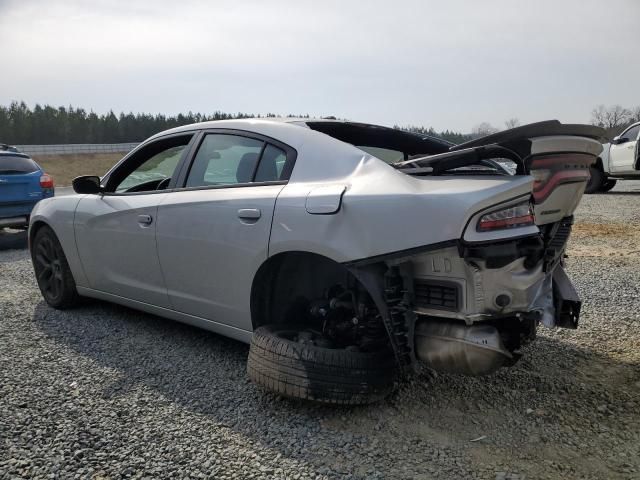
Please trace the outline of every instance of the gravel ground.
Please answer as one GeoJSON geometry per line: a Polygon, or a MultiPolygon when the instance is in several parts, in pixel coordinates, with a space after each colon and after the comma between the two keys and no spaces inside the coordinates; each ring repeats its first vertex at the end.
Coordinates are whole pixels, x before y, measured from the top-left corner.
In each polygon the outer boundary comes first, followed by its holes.
{"type": "Polygon", "coordinates": [[[467,378],[421,371],[383,403],[369,407],[327,408],[277,398],[256,388],[245,376],[247,346],[229,339],[114,305],[95,302],[73,311],[58,312],[45,306],[35,285],[22,234],[0,234],[0,434],[0,478],[290,478],[543,479],[640,479],[640,470],[640,204],[640,182],[624,182],[610,194],[586,196],[577,215],[576,235],[570,246],[569,270],[584,300],[580,330],[544,330],[518,365],[487,378],[467,378]]]}

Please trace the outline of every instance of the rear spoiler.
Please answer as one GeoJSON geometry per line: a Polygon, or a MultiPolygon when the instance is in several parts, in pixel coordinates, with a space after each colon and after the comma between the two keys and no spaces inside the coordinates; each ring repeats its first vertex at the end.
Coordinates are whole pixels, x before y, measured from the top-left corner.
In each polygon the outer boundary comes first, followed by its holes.
{"type": "Polygon", "coordinates": [[[579,124],[563,124],[556,120],[548,120],[529,124],[492,134],[457,145],[450,147],[450,151],[457,151],[482,146],[495,144],[502,146],[515,152],[523,159],[529,156],[531,144],[530,139],[535,137],[556,136],[576,136],[585,137],[597,140],[602,143],[608,141],[607,133],[603,128],[591,125],[579,124]]]}
{"type": "Polygon", "coordinates": [[[523,174],[528,171],[527,165],[531,152],[532,139],[538,137],[563,136],[573,136],[589,138],[601,142],[607,139],[605,129],[596,126],[579,124],[563,124],[556,120],[550,120],[526,125],[489,135],[450,147],[448,152],[416,158],[392,164],[395,168],[406,169],[408,174],[429,174],[436,175],[452,169],[476,164],[480,161],[501,158],[512,160],[517,166],[516,174],[523,174]]]}

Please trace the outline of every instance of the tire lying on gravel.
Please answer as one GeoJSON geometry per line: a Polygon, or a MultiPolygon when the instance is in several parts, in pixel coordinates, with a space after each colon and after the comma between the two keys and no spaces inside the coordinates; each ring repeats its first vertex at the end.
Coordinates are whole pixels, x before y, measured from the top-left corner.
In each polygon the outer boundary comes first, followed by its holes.
{"type": "Polygon", "coordinates": [[[319,347],[315,345],[299,343],[289,339],[296,334],[296,330],[285,326],[268,325],[256,329],[253,334],[247,365],[248,375],[256,384],[283,396],[333,404],[351,405],[372,403],[381,400],[393,390],[397,372],[394,354],[389,350],[377,352],[363,352],[319,347]]]}
{"type": "Polygon", "coordinates": [[[57,309],[66,309],[74,306],[79,302],[79,297],[74,279],[61,245],[53,230],[47,226],[42,226],[35,234],[31,248],[31,254],[35,273],[38,285],[45,300],[49,305],[57,309]]]}

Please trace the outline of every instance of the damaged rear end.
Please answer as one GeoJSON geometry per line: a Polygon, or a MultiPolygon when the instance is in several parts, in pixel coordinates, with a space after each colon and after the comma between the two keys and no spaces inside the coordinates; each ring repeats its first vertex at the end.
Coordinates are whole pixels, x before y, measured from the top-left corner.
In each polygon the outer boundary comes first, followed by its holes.
{"type": "MultiPolygon", "coordinates": [[[[481,182],[487,176],[512,174],[531,177],[531,192],[474,212],[469,218],[461,238],[455,243],[388,260],[387,285],[402,285],[402,299],[390,306],[388,328],[392,342],[401,336],[394,329],[394,315],[400,315],[399,305],[405,305],[405,325],[412,325],[407,337],[413,348],[409,354],[405,348],[405,364],[411,361],[410,355],[440,371],[473,375],[489,374],[501,367],[514,364],[521,355],[521,348],[535,338],[537,327],[541,323],[548,327],[577,328],[582,304],[564,269],[565,251],[573,222],[573,215],[589,179],[589,166],[594,163],[602,147],[600,141],[604,133],[600,128],[580,125],[563,125],[555,120],[516,128],[450,148],[451,152],[409,159],[395,165],[409,175],[421,177],[469,175],[481,182]]],[[[395,342],[399,357],[403,355],[401,342],[395,342]]]]}

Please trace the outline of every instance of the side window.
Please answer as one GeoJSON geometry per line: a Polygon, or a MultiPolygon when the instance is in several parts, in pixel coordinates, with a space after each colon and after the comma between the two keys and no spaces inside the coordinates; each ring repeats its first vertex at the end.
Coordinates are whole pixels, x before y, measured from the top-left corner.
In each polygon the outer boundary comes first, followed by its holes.
{"type": "Polygon", "coordinates": [[[630,141],[634,141],[637,140],[638,134],[640,131],[640,124],[629,129],[621,135],[621,138],[626,138],[630,141]]]}
{"type": "Polygon", "coordinates": [[[106,191],[118,193],[152,191],[166,188],[173,175],[192,136],[191,135],[172,137],[155,141],[145,146],[130,157],[111,174],[106,185],[106,191]]]}
{"type": "Polygon", "coordinates": [[[264,142],[254,139],[235,135],[223,134],[208,134],[202,142],[194,159],[187,178],[186,187],[193,187],[234,184],[251,182],[263,148],[264,142]]]}
{"type": "Polygon", "coordinates": [[[287,157],[285,152],[281,149],[270,144],[268,144],[265,148],[257,170],[254,181],[259,182],[285,180],[282,176],[287,157]]]}

